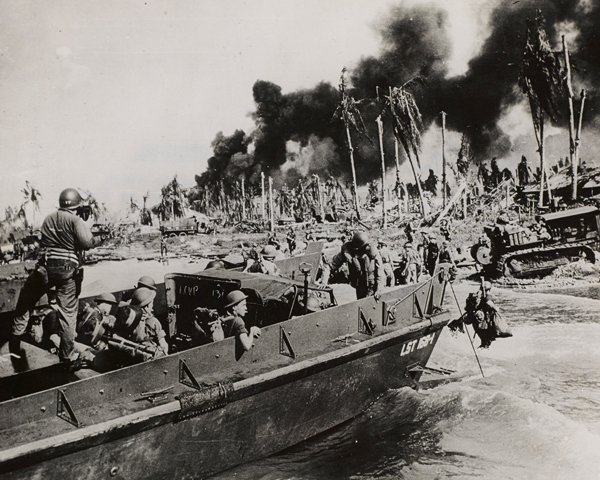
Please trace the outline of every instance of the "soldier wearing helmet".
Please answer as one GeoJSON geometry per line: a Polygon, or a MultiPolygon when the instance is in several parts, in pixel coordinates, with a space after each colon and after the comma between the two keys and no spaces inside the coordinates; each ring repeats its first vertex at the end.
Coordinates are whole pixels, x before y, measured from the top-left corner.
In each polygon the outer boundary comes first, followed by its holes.
{"type": "Polygon", "coordinates": [[[252,258],[248,258],[244,271],[250,273],[260,273],[277,276],[280,274],[280,270],[274,262],[274,260],[278,253],[277,248],[273,245],[265,245],[259,254],[257,260],[253,260],[252,258]]]}
{"type": "Polygon", "coordinates": [[[116,318],[111,314],[114,307],[118,303],[114,295],[109,292],[104,292],[95,298],[95,306],[88,303],[84,305],[82,312],[82,317],[78,321],[76,330],[77,332],[77,341],[86,345],[92,346],[97,350],[102,350],[107,348],[107,344],[102,341],[100,337],[107,329],[111,331],[114,329],[116,318]]]}
{"type": "Polygon", "coordinates": [[[247,306],[246,301],[247,297],[241,290],[235,290],[226,295],[223,307],[225,313],[225,317],[221,319],[223,329],[225,338],[235,336],[244,351],[249,351],[254,344],[254,340],[260,337],[261,333],[260,328],[256,326],[252,326],[248,332],[243,318],[247,312],[247,306]]]}
{"type": "Polygon", "coordinates": [[[136,325],[124,334],[123,336],[128,339],[156,350],[158,355],[161,356],[168,354],[168,345],[166,341],[166,334],[157,318],[154,316],[153,307],[153,302],[156,295],[156,291],[146,287],[139,287],[133,293],[130,303],[130,308],[137,309],[141,312],[140,318],[136,325]]]}
{"type": "Polygon", "coordinates": [[[59,319],[59,330],[58,334],[60,338],[59,357],[63,362],[75,362],[71,368],[80,368],[75,361],[78,355],[74,348],[78,302],[83,276],[83,252],[99,244],[101,240],[93,236],[90,230],[84,222],[89,215],[89,206],[87,210],[78,191],[72,188],[67,188],[59,195],[59,209],[46,217],[41,228],[41,246],[44,252],[44,256],[27,280],[21,291],[15,311],[9,347],[12,354],[23,355],[20,342],[29,322],[29,312],[43,295],[52,287],[56,287],[56,308],[59,319]]]}
{"type": "Polygon", "coordinates": [[[395,278],[393,268],[393,262],[391,254],[386,242],[382,239],[378,239],[378,248],[380,255],[382,259],[384,270],[386,277],[386,286],[393,286],[395,282],[395,278]]]}
{"type": "Polygon", "coordinates": [[[373,296],[378,300],[386,281],[386,277],[382,260],[375,242],[371,242],[369,235],[365,232],[356,232],[353,236],[351,240],[343,245],[340,252],[329,262],[325,262],[322,284],[327,285],[330,273],[339,269],[347,263],[350,275],[350,283],[356,290],[357,299],[373,296]]]}
{"type": "Polygon", "coordinates": [[[205,270],[220,270],[225,269],[225,265],[223,261],[219,260],[212,260],[207,263],[205,270]]]}
{"type": "Polygon", "coordinates": [[[151,277],[146,275],[139,278],[136,289],[137,288],[147,288],[151,290],[156,291],[156,283],[154,279],[151,277]]]}

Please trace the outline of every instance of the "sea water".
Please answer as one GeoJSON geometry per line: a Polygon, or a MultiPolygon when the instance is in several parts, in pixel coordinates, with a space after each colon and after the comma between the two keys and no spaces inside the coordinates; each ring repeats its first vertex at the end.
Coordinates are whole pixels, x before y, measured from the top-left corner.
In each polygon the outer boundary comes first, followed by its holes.
{"type": "MultiPolygon", "coordinates": [[[[504,479],[575,480],[600,479],[600,299],[600,288],[591,287],[546,293],[494,288],[492,295],[512,329],[513,337],[497,340],[487,349],[478,349],[479,341],[465,334],[451,334],[448,329],[444,330],[428,365],[454,370],[454,381],[417,391],[407,388],[389,391],[360,416],[311,440],[273,456],[228,470],[213,478],[266,479],[504,479]]],[[[474,283],[455,286],[462,309],[467,293],[478,288],[474,283]]],[[[445,303],[458,315],[451,291],[445,303]]],[[[421,378],[426,386],[428,376],[421,378]]]]}

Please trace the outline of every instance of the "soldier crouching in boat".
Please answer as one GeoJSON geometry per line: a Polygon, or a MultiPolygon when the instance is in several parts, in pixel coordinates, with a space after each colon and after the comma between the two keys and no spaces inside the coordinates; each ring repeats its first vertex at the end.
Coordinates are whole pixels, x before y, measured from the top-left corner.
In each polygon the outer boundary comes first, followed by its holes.
{"type": "Polygon", "coordinates": [[[463,331],[463,324],[472,325],[481,342],[480,348],[488,348],[496,338],[511,337],[512,334],[499,309],[490,297],[489,292],[492,287],[490,282],[486,281],[482,281],[480,288],[477,292],[470,293],[466,300],[465,311],[461,318],[452,322],[448,326],[453,331],[463,331]]]}
{"type": "Polygon", "coordinates": [[[254,345],[254,340],[260,337],[261,331],[259,327],[253,326],[248,330],[243,319],[247,312],[247,305],[246,301],[247,297],[241,290],[235,290],[227,294],[223,308],[226,315],[220,319],[225,338],[232,337],[236,337],[235,348],[235,356],[237,361],[242,357],[243,353],[249,351],[254,345]]]}
{"type": "Polygon", "coordinates": [[[125,364],[136,363],[167,355],[168,351],[168,346],[165,333],[159,321],[153,316],[153,303],[155,292],[142,286],[134,291],[130,303],[120,306],[117,312],[114,333],[108,340],[109,347],[121,353],[120,363],[125,364]]]}
{"type": "Polygon", "coordinates": [[[371,241],[367,233],[363,232],[357,232],[353,236],[351,241],[343,244],[341,250],[331,261],[324,264],[323,274],[321,282],[325,287],[328,283],[330,274],[340,269],[347,264],[348,266],[350,283],[356,290],[357,299],[361,299],[369,296],[374,296],[376,300],[379,300],[386,281],[386,276],[381,256],[378,251],[377,244],[371,241]]]}
{"type": "Polygon", "coordinates": [[[81,343],[92,347],[97,350],[103,350],[107,348],[107,344],[98,333],[102,331],[102,335],[105,331],[112,332],[116,322],[116,317],[111,314],[113,308],[118,303],[114,295],[106,291],[95,298],[95,306],[87,304],[83,307],[82,316],[77,325],[77,336],[76,340],[81,343]]]}

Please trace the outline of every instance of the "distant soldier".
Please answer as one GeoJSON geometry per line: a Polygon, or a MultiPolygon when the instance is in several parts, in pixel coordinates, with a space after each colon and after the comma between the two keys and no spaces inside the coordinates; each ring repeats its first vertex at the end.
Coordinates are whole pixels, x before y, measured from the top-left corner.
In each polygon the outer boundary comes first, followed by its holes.
{"type": "Polygon", "coordinates": [[[458,273],[455,258],[455,254],[453,248],[447,240],[442,241],[442,247],[439,253],[438,258],[438,263],[445,263],[451,265],[449,271],[450,279],[451,283],[456,277],[458,273]]]}
{"type": "Polygon", "coordinates": [[[443,218],[445,219],[440,220],[440,224],[439,229],[440,229],[440,233],[444,238],[446,240],[450,242],[451,240],[451,227],[448,219],[443,218]]]}
{"type": "Polygon", "coordinates": [[[374,296],[377,301],[380,298],[382,290],[385,284],[386,278],[382,259],[376,244],[371,242],[369,236],[364,232],[357,232],[353,236],[351,241],[343,244],[340,252],[335,255],[327,267],[330,271],[324,271],[323,285],[327,285],[330,273],[338,270],[347,264],[349,271],[350,283],[356,290],[357,300],[369,296],[374,296]]]}
{"type": "Polygon", "coordinates": [[[386,276],[385,286],[393,286],[395,283],[395,279],[393,269],[393,263],[390,251],[385,241],[380,239],[378,242],[378,248],[383,264],[384,271],[386,276]]]}
{"type": "Polygon", "coordinates": [[[74,348],[77,320],[78,302],[83,276],[83,252],[93,247],[101,242],[101,238],[94,237],[84,221],[88,219],[90,211],[77,190],[69,188],[62,191],[59,197],[59,209],[46,217],[41,228],[41,244],[45,251],[43,258],[38,263],[35,269],[29,276],[21,290],[15,312],[9,346],[10,352],[20,356],[24,355],[21,346],[21,337],[26,331],[29,321],[30,312],[42,296],[52,288],[56,287],[56,303],[55,308],[58,313],[59,321],[58,334],[60,338],[59,357],[61,361],[69,363],[72,370],[82,367],[77,361],[79,355],[74,348]]]}
{"type": "Polygon", "coordinates": [[[430,238],[426,235],[427,241],[424,247],[423,254],[424,264],[426,269],[430,276],[433,276],[438,259],[439,251],[439,247],[436,238],[430,238]]]}
{"type": "Polygon", "coordinates": [[[292,254],[296,248],[297,244],[296,243],[296,235],[292,227],[291,226],[288,230],[286,237],[287,244],[289,253],[292,254]]]}
{"type": "Polygon", "coordinates": [[[406,282],[409,284],[417,283],[422,269],[422,258],[418,251],[414,247],[413,243],[406,243],[405,246],[407,261],[407,271],[406,282]]]}
{"type": "Polygon", "coordinates": [[[531,169],[525,156],[523,155],[517,169],[519,181],[519,185],[522,186],[528,185],[533,176],[531,169]]]}
{"type": "Polygon", "coordinates": [[[167,248],[167,243],[165,238],[163,237],[161,237],[160,246],[160,254],[161,258],[166,259],[168,253],[167,248]]]}

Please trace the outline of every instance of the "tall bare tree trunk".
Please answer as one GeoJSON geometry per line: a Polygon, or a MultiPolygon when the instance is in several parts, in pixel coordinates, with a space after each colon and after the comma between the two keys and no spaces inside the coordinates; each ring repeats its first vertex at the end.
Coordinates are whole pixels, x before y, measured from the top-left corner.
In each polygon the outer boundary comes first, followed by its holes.
{"type": "Polygon", "coordinates": [[[401,185],[400,171],[399,150],[399,143],[397,138],[395,138],[395,152],[396,174],[396,191],[397,195],[398,213],[398,220],[402,219],[401,218],[401,197],[400,193],[401,185]]]}
{"type": "Polygon", "coordinates": [[[567,44],[565,36],[563,34],[562,37],[563,52],[566,68],[566,79],[569,110],[569,156],[572,167],[572,200],[577,200],[578,167],[578,160],[575,156],[575,136],[574,127],[573,94],[571,78],[571,71],[570,62],[567,44]]]}
{"type": "Polygon", "coordinates": [[[578,126],[575,139],[575,145],[574,164],[578,169],[579,163],[580,139],[580,135],[582,126],[582,120],[583,114],[586,95],[586,90],[582,88],[581,95],[581,100],[580,111],[579,115],[578,126]]]}
{"type": "Polygon", "coordinates": [[[271,177],[270,176],[268,180],[269,186],[269,203],[270,225],[270,231],[274,233],[274,217],[273,198],[273,194],[272,189],[273,181],[271,177]]]}
{"type": "Polygon", "coordinates": [[[264,222],[265,219],[265,179],[264,172],[261,172],[261,215],[264,222]]]}
{"type": "Polygon", "coordinates": [[[354,158],[353,153],[353,149],[350,132],[348,124],[345,125],[347,134],[348,146],[350,155],[351,167],[353,182],[353,190],[354,188],[353,197],[354,205],[358,221],[361,219],[359,208],[356,176],[354,158]]]}
{"type": "Polygon", "coordinates": [[[382,203],[383,223],[382,228],[387,230],[387,220],[386,201],[385,197],[386,193],[385,172],[386,174],[385,162],[385,158],[383,140],[383,123],[381,119],[381,115],[379,115],[376,120],[378,127],[381,160],[382,166],[382,203]]]}
{"type": "Polygon", "coordinates": [[[245,180],[242,176],[241,183],[241,192],[242,200],[241,198],[242,208],[242,221],[246,221],[246,214],[245,195],[245,180]]]}
{"type": "Polygon", "coordinates": [[[320,214],[323,222],[325,220],[325,216],[324,212],[323,201],[322,188],[320,183],[320,179],[318,175],[315,175],[315,178],[317,186],[317,193],[320,211],[320,214]]]}
{"type": "Polygon", "coordinates": [[[442,111],[441,113],[442,117],[442,177],[443,199],[443,207],[446,208],[447,198],[447,184],[446,169],[445,146],[445,127],[446,113],[442,111]]]}
{"type": "Polygon", "coordinates": [[[539,148],[540,162],[540,189],[538,205],[540,208],[543,207],[544,203],[543,199],[544,193],[545,166],[544,153],[544,115],[542,111],[540,118],[540,137],[538,141],[539,148]]]}
{"type": "Polygon", "coordinates": [[[407,154],[415,180],[420,202],[422,215],[425,216],[425,206],[423,192],[421,186],[420,175],[417,171],[415,167],[414,162],[411,155],[407,154]]]}

